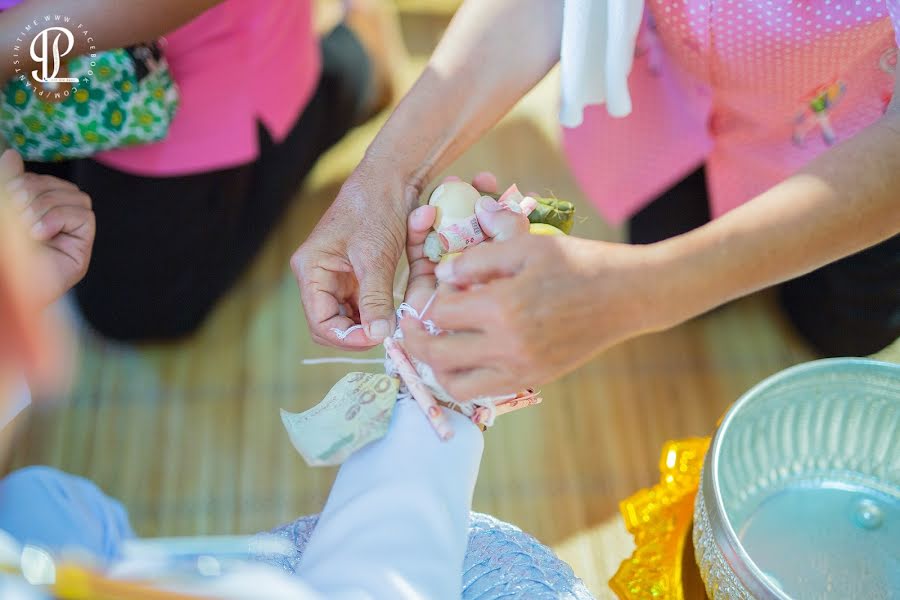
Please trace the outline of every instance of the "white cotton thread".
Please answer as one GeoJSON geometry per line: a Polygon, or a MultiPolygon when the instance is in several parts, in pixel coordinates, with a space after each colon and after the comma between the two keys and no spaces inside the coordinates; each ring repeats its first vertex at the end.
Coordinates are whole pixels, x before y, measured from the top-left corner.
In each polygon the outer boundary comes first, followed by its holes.
{"type": "MultiPolygon", "coordinates": [[[[493,397],[482,397],[463,403],[456,401],[438,382],[431,367],[425,363],[410,357],[419,381],[429,388],[436,398],[456,408],[464,415],[470,418],[479,410],[487,413],[482,423],[488,427],[493,425],[496,415],[496,404],[515,398],[516,394],[493,397]]],[[[382,364],[386,374],[392,377],[399,376],[398,370],[390,356],[386,354],[384,359],[369,359],[334,357],[327,357],[304,359],[301,364],[311,365],[339,363],[354,364],[382,364]]],[[[408,316],[420,321],[430,335],[438,335],[444,332],[431,321],[423,318],[436,297],[438,291],[434,291],[420,312],[407,302],[402,302],[396,310],[397,322],[408,316]]],[[[343,340],[356,330],[363,329],[363,325],[357,324],[345,330],[334,328],[330,329],[339,340],[343,340]]],[[[413,396],[401,377],[397,400],[412,400],[413,396]]],[[[396,340],[403,340],[403,333],[398,324],[392,336],[396,340]]]]}
{"type": "Polygon", "coordinates": [[[428,310],[436,297],[436,290],[430,297],[423,308],[422,312],[421,313],[420,319],[424,317],[425,314],[428,310]]]}
{"type": "Polygon", "coordinates": [[[370,359],[362,358],[336,357],[324,357],[320,358],[302,359],[302,365],[338,364],[382,364],[384,360],[375,358],[370,359]]]}
{"type": "Polygon", "coordinates": [[[345,330],[342,330],[338,328],[331,328],[331,331],[335,334],[338,339],[342,341],[355,331],[360,330],[364,328],[362,324],[356,324],[345,330]]]}

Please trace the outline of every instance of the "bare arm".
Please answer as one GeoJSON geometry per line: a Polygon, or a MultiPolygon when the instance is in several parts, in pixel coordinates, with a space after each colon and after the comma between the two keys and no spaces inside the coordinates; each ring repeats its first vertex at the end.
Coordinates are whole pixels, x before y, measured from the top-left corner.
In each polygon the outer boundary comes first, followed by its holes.
{"type": "Polygon", "coordinates": [[[389,160],[400,169],[405,182],[420,190],[434,175],[451,162],[493,125],[559,61],[563,9],[561,0],[468,0],[458,11],[420,78],[405,97],[370,147],[366,157],[367,161],[389,160]]]}
{"type": "MultiPolygon", "coordinates": [[[[91,36],[76,36],[76,45],[70,56],[75,56],[91,52],[123,47],[154,39],[179,27],[222,0],[130,0],[120,1],[98,0],[32,0],[20,4],[0,14],[0,48],[9,49],[14,47],[24,27],[37,19],[39,24],[45,15],[63,15],[84,26],[91,36]]],[[[11,60],[0,62],[0,81],[6,81],[16,74],[11,60]]],[[[34,68],[28,52],[24,52],[19,55],[23,64],[15,66],[28,73],[34,68]]]]}
{"type": "Polygon", "coordinates": [[[362,162],[346,181],[335,201],[291,260],[312,336],[319,343],[347,348],[373,347],[394,330],[393,277],[405,243],[407,214],[415,207],[425,184],[491,126],[546,73],[558,59],[562,25],[562,0],[468,0],[459,10],[426,69],[368,149],[362,162]],[[332,330],[344,330],[355,324],[365,325],[344,339],[338,339],[332,330]]]}
{"type": "Polygon", "coordinates": [[[460,290],[439,294],[429,314],[437,326],[459,332],[451,336],[432,336],[404,321],[405,344],[411,353],[431,366],[443,386],[458,399],[513,392],[523,385],[540,385],[563,375],[607,347],[643,333],[665,329],[739,296],[793,278],[900,233],[900,88],[886,116],[852,138],[827,151],[795,175],[720,218],[689,233],[652,245],[634,246],[564,237],[521,236],[505,242],[478,245],[437,269],[438,278],[458,285],[460,290]]]}
{"type": "Polygon", "coordinates": [[[884,240],[900,232],[900,77],[899,73],[893,101],[884,117],[858,135],[823,154],[795,175],[713,222],[690,233],[658,244],[663,262],[680,265],[676,270],[680,275],[670,279],[671,291],[684,298],[666,324],[673,324],[729,300],[795,277],[884,240]]]}

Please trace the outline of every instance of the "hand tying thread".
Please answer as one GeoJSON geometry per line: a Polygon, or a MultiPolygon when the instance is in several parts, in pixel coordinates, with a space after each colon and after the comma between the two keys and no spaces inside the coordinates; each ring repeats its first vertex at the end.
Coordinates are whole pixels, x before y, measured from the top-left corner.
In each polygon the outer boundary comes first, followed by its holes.
{"type": "Polygon", "coordinates": [[[353,332],[365,328],[360,324],[356,324],[345,330],[342,330],[338,328],[331,328],[331,330],[339,340],[343,341],[345,339],[353,332]]]}
{"type": "MultiPolygon", "coordinates": [[[[399,343],[403,338],[402,331],[398,326],[391,337],[385,340],[386,355],[383,362],[386,375],[399,377],[401,381],[397,399],[412,399],[416,401],[442,439],[449,439],[452,434],[441,407],[434,398],[450,405],[479,425],[492,426],[496,416],[523,407],[539,403],[542,399],[531,389],[522,393],[491,397],[480,397],[469,401],[461,402],[452,397],[438,382],[431,367],[423,362],[408,356],[399,343]]],[[[413,318],[421,322],[430,335],[438,335],[444,332],[430,320],[423,318],[436,297],[436,290],[420,312],[408,303],[402,303],[396,311],[398,322],[404,318],[413,318]]],[[[303,364],[311,364],[351,362],[381,362],[375,359],[326,358],[306,360],[303,364]]],[[[363,325],[355,325],[346,330],[334,329],[334,333],[339,339],[343,339],[363,325]]]]}

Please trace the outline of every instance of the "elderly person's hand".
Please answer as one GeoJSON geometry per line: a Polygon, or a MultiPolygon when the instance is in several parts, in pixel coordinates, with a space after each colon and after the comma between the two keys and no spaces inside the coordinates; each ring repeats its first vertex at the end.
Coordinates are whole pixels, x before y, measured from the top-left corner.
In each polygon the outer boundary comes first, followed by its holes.
{"type": "Polygon", "coordinates": [[[317,343],[349,349],[366,349],[378,344],[394,330],[393,278],[404,247],[407,214],[418,201],[418,191],[414,188],[383,183],[384,175],[370,174],[361,166],[346,181],[332,205],[291,259],[291,265],[298,282],[302,301],[312,337],[317,343]],[[332,330],[345,330],[356,324],[364,324],[364,329],[354,331],[344,339],[339,339],[332,330]]]}
{"type": "Polygon", "coordinates": [[[600,350],[626,338],[661,327],[667,311],[649,305],[651,286],[657,285],[656,291],[665,291],[665,285],[658,277],[652,250],[647,247],[595,242],[572,237],[519,234],[508,240],[482,244],[468,250],[456,259],[440,264],[436,272],[442,288],[427,314],[435,325],[452,333],[431,337],[418,322],[407,318],[401,323],[408,352],[431,366],[445,389],[460,402],[481,396],[513,393],[525,387],[544,384],[575,368],[600,350]]]}
{"type": "MultiPolygon", "coordinates": [[[[409,215],[409,227],[421,226],[421,239],[407,240],[407,214],[401,212],[400,206],[414,206],[418,201],[418,192],[415,188],[397,189],[379,192],[378,178],[368,176],[362,166],[345,183],[336,199],[307,240],[292,257],[291,264],[297,279],[312,337],[317,343],[349,349],[366,349],[378,344],[393,332],[395,325],[393,285],[396,268],[407,241],[411,268],[410,289],[406,296],[408,303],[417,300],[416,280],[420,290],[430,289],[423,302],[427,300],[434,288],[434,265],[422,253],[422,245],[435,217],[433,208],[420,207],[409,215]],[[332,329],[345,330],[357,324],[364,324],[364,329],[352,331],[345,339],[339,339],[332,329]],[[384,201],[399,195],[406,196],[402,202],[384,201]]],[[[496,179],[490,173],[481,173],[471,183],[484,193],[496,192],[496,179]]]]}
{"type": "Polygon", "coordinates": [[[432,56],[427,67],[370,144],[361,163],[344,184],[335,201],[290,262],[296,277],[311,334],[316,343],[348,349],[368,349],[382,342],[395,327],[393,278],[405,244],[407,217],[416,207],[423,187],[493,125],[558,61],[562,26],[562,5],[541,0],[494,0],[490,2],[469,2],[457,13],[445,39],[432,56]],[[496,34],[495,24],[501,24],[506,31],[529,31],[529,43],[496,34]],[[358,324],[364,325],[341,340],[332,330],[344,330],[358,324]],[[514,52],[516,61],[507,60],[514,52]]]}

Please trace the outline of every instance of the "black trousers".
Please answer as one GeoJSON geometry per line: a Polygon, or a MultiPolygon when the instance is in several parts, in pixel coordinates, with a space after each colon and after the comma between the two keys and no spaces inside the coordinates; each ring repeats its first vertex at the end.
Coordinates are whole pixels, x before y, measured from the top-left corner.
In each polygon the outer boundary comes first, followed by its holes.
{"type": "MultiPolygon", "coordinates": [[[[778,286],[778,299],[787,316],[802,336],[820,353],[827,356],[865,356],[882,349],[900,337],[900,235],[778,286]]],[[[710,220],[708,197],[704,169],[700,168],[684,179],[634,216],[629,224],[629,236],[632,243],[645,244],[675,236],[701,226],[710,220]]]]}
{"type": "Polygon", "coordinates": [[[97,223],[97,233],[89,272],[75,290],[75,298],[86,321],[101,335],[123,341],[162,340],[181,337],[195,330],[254,258],[319,157],[362,119],[372,85],[370,62],[362,46],[348,28],[339,27],[322,40],[323,72],[313,97],[285,140],[275,144],[263,126],[259,126],[259,157],[255,162],[234,168],[180,177],[144,177],[121,172],[88,159],[53,165],[28,165],[32,169],[62,176],[76,183],[92,197],[97,223]]]}

